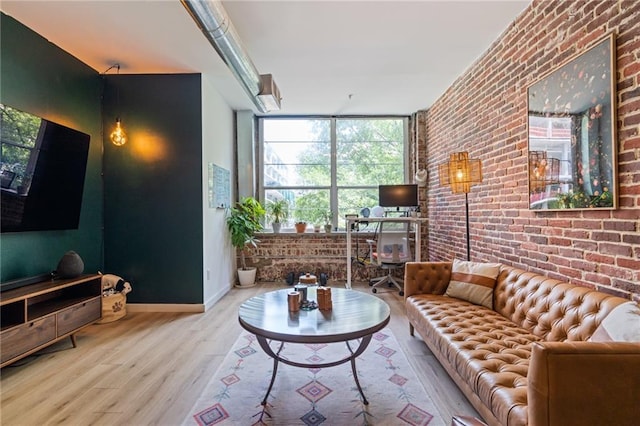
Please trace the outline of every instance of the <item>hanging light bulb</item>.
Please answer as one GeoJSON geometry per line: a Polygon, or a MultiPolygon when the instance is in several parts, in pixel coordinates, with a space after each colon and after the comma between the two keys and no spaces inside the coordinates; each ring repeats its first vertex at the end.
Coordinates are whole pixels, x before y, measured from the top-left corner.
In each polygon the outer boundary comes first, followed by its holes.
{"type": "Polygon", "coordinates": [[[127,140],[127,136],[124,130],[121,125],[121,121],[118,117],[116,120],[116,126],[110,135],[111,140],[114,145],[119,146],[126,144],[127,140]]]}
{"type": "MultiPolygon", "coordinates": [[[[112,143],[116,146],[124,146],[127,142],[127,137],[126,133],[122,127],[120,118],[116,116],[116,121],[114,130],[110,134],[110,139],[112,143]]],[[[120,106],[119,86],[116,83],[116,111],[119,112],[120,106]]],[[[116,69],[118,76],[120,71],[120,64],[116,63],[111,66],[102,73],[105,74],[112,69],[116,69]]]]}

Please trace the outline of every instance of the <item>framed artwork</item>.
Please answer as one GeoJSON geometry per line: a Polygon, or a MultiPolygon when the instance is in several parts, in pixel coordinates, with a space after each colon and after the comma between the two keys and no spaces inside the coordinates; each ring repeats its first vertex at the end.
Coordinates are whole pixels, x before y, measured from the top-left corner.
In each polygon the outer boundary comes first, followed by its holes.
{"type": "Polygon", "coordinates": [[[617,148],[615,92],[615,37],[612,32],[607,37],[528,87],[528,150],[529,206],[531,210],[616,209],[618,204],[617,177],[617,148]]]}

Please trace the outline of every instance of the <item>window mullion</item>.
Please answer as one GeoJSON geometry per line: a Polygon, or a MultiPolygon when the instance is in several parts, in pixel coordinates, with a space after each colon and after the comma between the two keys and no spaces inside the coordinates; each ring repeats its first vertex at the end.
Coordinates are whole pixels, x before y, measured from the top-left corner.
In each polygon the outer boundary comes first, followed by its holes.
{"type": "Polygon", "coordinates": [[[346,213],[353,213],[366,206],[371,207],[377,203],[377,185],[407,182],[411,170],[407,165],[410,156],[407,130],[408,119],[396,117],[372,117],[326,116],[322,117],[272,117],[259,119],[259,154],[260,162],[258,172],[261,178],[259,185],[261,199],[287,199],[298,219],[318,223],[325,209],[330,209],[332,213],[331,222],[332,226],[340,226],[340,217],[346,213]]]}
{"type": "MultiPolygon", "coordinates": [[[[411,167],[410,166],[410,158],[409,135],[409,131],[408,126],[409,122],[408,118],[403,118],[403,134],[404,156],[404,183],[411,183],[410,171],[411,167]]],[[[418,154],[416,149],[416,159],[418,154]]]]}
{"type": "Polygon", "coordinates": [[[337,182],[337,141],[336,118],[332,116],[330,125],[331,155],[330,154],[331,162],[331,178],[330,201],[330,208],[332,212],[331,224],[333,228],[336,228],[338,219],[337,210],[338,203],[337,182]]]}
{"type": "Polygon", "coordinates": [[[258,154],[256,158],[259,159],[254,165],[257,169],[256,175],[258,183],[258,199],[266,206],[265,186],[264,175],[265,166],[264,157],[265,153],[264,142],[264,122],[262,118],[257,119],[258,127],[258,154]]]}

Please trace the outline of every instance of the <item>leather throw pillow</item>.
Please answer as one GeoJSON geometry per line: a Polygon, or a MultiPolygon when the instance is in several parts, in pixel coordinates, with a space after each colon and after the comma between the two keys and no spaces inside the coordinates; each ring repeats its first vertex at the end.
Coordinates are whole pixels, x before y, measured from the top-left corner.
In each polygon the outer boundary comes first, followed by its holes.
{"type": "Polygon", "coordinates": [[[493,290],[496,284],[496,280],[500,270],[500,264],[496,263],[481,263],[466,261],[461,261],[454,259],[452,268],[451,279],[449,284],[445,293],[446,296],[453,297],[467,301],[471,303],[484,306],[493,310],[493,290]]]}

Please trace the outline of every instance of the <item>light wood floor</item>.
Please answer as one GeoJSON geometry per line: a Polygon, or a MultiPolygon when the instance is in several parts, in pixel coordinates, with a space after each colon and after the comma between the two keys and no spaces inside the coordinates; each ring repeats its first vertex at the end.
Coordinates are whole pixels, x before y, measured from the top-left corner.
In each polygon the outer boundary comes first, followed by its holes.
{"type": "MultiPolygon", "coordinates": [[[[209,311],[203,314],[158,313],[131,313],[117,322],[87,327],[77,334],[78,347],[73,349],[68,339],[49,347],[36,356],[25,359],[1,370],[1,385],[0,422],[3,426],[59,424],[70,425],[180,425],[241,331],[237,318],[237,310],[242,301],[260,292],[283,288],[285,284],[264,283],[249,289],[233,289],[209,311]]],[[[426,390],[431,396],[446,423],[455,414],[478,415],[417,335],[411,338],[408,333],[408,326],[401,297],[396,293],[382,289],[378,294],[392,309],[391,328],[426,390]]],[[[367,284],[355,284],[354,288],[361,291],[369,291],[367,284]]]]}

